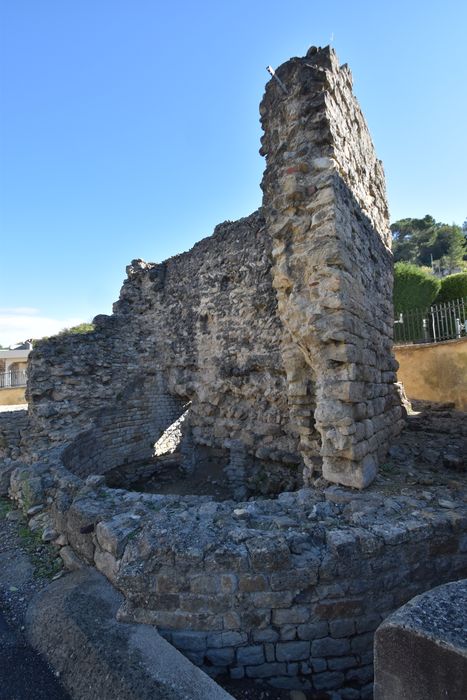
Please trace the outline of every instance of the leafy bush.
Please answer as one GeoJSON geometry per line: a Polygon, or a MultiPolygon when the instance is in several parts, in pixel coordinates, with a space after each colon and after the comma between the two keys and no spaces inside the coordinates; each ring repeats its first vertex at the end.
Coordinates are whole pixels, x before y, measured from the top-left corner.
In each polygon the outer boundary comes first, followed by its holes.
{"type": "Polygon", "coordinates": [[[33,347],[37,348],[40,343],[55,339],[64,336],[80,334],[84,334],[92,332],[95,328],[93,324],[89,323],[83,323],[69,328],[65,328],[56,334],[52,336],[43,336],[42,338],[34,339],[33,342],[33,347]]]}
{"type": "Polygon", "coordinates": [[[94,329],[94,325],[90,323],[82,323],[80,324],[69,328],[65,328],[57,334],[59,335],[82,334],[92,332],[94,329]]]}
{"type": "Polygon", "coordinates": [[[394,270],[394,309],[396,314],[413,309],[427,309],[438,295],[441,284],[440,280],[435,277],[431,274],[412,264],[404,262],[396,262],[394,270]]]}
{"type": "Polygon", "coordinates": [[[441,287],[435,302],[446,302],[467,297],[467,272],[460,272],[462,273],[453,274],[446,277],[441,280],[441,287]]]}

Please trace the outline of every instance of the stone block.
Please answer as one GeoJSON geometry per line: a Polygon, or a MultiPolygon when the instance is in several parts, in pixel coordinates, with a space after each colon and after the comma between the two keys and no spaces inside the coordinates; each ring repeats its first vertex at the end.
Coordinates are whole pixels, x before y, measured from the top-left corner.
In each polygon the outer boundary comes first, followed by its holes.
{"type": "Polygon", "coordinates": [[[357,653],[362,653],[367,651],[372,648],[374,636],[372,632],[357,635],[351,639],[351,646],[352,652],[357,653]]]}
{"type": "Polygon", "coordinates": [[[327,671],[313,675],[313,685],[316,690],[333,690],[339,688],[343,683],[345,678],[343,673],[336,671],[327,671]]]}
{"type": "Polygon", "coordinates": [[[318,622],[316,623],[311,623],[298,625],[297,630],[297,634],[299,639],[308,640],[320,639],[329,635],[329,627],[327,622],[318,622]]]}
{"type": "Polygon", "coordinates": [[[250,559],[253,570],[260,572],[273,572],[281,569],[285,569],[290,566],[291,558],[291,554],[286,544],[275,539],[275,541],[257,538],[249,540],[247,545],[250,559]]]}
{"type": "Polygon", "coordinates": [[[296,625],[289,624],[291,625],[285,625],[281,626],[280,631],[280,639],[283,641],[290,641],[296,639],[297,635],[297,629],[296,625]]]}
{"type": "Polygon", "coordinates": [[[245,671],[243,667],[234,667],[229,670],[230,677],[234,680],[238,680],[244,678],[245,674],[245,671]]]}
{"type": "Polygon", "coordinates": [[[246,667],[246,675],[251,678],[268,678],[281,675],[286,675],[287,671],[286,663],[266,663],[256,666],[246,667]]]}
{"type": "Polygon", "coordinates": [[[237,664],[243,666],[249,666],[262,664],[265,662],[265,658],[264,649],[262,645],[254,645],[252,646],[245,646],[237,648],[237,664]]]}
{"type": "Polygon", "coordinates": [[[14,470],[18,463],[10,463],[8,464],[0,464],[0,496],[7,496],[10,485],[10,478],[14,470]]]}
{"type": "Polygon", "coordinates": [[[263,591],[267,590],[268,584],[267,578],[263,575],[259,574],[242,574],[239,576],[239,580],[238,587],[240,592],[256,592],[263,591]]]}
{"type": "Polygon", "coordinates": [[[276,644],[276,655],[277,661],[296,661],[308,659],[310,655],[310,643],[306,641],[297,641],[295,642],[281,642],[276,644]]]}
{"type": "Polygon", "coordinates": [[[215,666],[227,666],[231,664],[234,660],[235,654],[234,648],[230,647],[225,648],[219,648],[207,649],[205,653],[206,658],[215,666]]]}
{"type": "Polygon", "coordinates": [[[345,676],[347,681],[356,682],[362,685],[373,681],[373,673],[374,675],[373,663],[365,666],[361,666],[358,668],[354,668],[346,672],[345,676]]]}
{"type": "Polygon", "coordinates": [[[312,656],[320,657],[339,656],[349,655],[351,645],[349,639],[336,639],[329,637],[311,641],[311,652],[312,656]]]}
{"type": "Polygon", "coordinates": [[[344,671],[350,668],[354,668],[360,664],[359,657],[353,656],[347,656],[343,657],[328,658],[328,666],[329,670],[336,671],[344,671]]]}
{"type": "Polygon", "coordinates": [[[278,609],[274,610],[272,615],[273,623],[278,626],[290,624],[298,624],[307,622],[310,616],[310,612],[308,608],[301,606],[294,606],[288,609],[278,609]]]}
{"type": "Polygon", "coordinates": [[[381,622],[381,615],[368,615],[361,617],[357,618],[356,623],[356,629],[357,633],[373,632],[378,627],[381,622]]]}
{"type": "Polygon", "coordinates": [[[248,636],[245,632],[229,631],[220,632],[207,635],[207,645],[211,648],[219,648],[231,646],[239,646],[247,642],[248,636]]]}
{"type": "Polygon", "coordinates": [[[349,637],[355,633],[355,621],[351,619],[344,619],[342,620],[333,620],[329,623],[330,633],[331,637],[338,638],[345,637],[349,637]]]}
{"type": "Polygon", "coordinates": [[[386,619],[376,632],[375,641],[375,683],[374,694],[375,700],[419,700],[449,698],[453,700],[463,700],[467,686],[467,657],[465,631],[467,627],[467,579],[443,585],[416,597],[386,619]]]}
{"type": "Polygon", "coordinates": [[[218,593],[220,589],[220,577],[213,575],[204,574],[200,574],[192,577],[190,581],[190,588],[193,593],[202,594],[211,594],[218,593]]]}
{"type": "Polygon", "coordinates": [[[253,630],[252,635],[253,641],[258,642],[268,642],[272,643],[276,642],[279,638],[279,634],[276,630],[272,629],[266,629],[262,630],[253,630]]]}
{"type": "Polygon", "coordinates": [[[325,601],[317,604],[314,609],[315,615],[320,618],[330,620],[341,618],[349,618],[358,616],[364,611],[364,601],[361,599],[347,599],[349,600],[325,601]]]}
{"type": "Polygon", "coordinates": [[[205,651],[207,644],[205,634],[197,632],[183,632],[173,631],[171,634],[171,641],[176,648],[185,651],[205,651]]]}
{"type": "Polygon", "coordinates": [[[293,593],[287,591],[273,592],[275,591],[251,593],[251,599],[255,607],[262,608],[286,608],[291,605],[294,597],[293,593]]]}
{"type": "Polygon", "coordinates": [[[271,584],[271,589],[274,591],[279,591],[283,590],[288,591],[300,590],[316,584],[318,580],[319,561],[314,562],[310,562],[310,566],[303,570],[288,571],[273,573],[270,578],[271,584]]]}

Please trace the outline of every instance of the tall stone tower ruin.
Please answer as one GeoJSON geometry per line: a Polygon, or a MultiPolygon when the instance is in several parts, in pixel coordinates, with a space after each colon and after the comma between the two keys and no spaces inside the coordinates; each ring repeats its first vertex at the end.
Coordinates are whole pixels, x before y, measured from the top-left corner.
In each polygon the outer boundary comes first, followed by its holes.
{"type": "Polygon", "coordinates": [[[384,457],[390,437],[400,429],[401,409],[394,387],[396,364],[392,356],[392,335],[393,331],[391,243],[383,168],[376,156],[365,120],[352,91],[352,76],[346,64],[340,68],[334,50],[311,48],[305,58],[294,58],[282,65],[269,83],[260,108],[263,129],[262,150],[267,164],[262,183],[266,227],[272,240],[273,284],[278,296],[278,313],[284,327],[283,356],[288,382],[288,397],[291,414],[299,427],[301,451],[306,465],[312,470],[319,444],[324,478],[359,489],[371,483],[376,473],[379,458],[384,457]]]}

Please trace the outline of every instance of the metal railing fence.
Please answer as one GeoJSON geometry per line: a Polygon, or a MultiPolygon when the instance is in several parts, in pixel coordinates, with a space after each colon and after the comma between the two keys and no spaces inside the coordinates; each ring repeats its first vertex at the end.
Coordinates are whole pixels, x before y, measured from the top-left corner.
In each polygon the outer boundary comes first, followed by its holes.
{"type": "Polygon", "coordinates": [[[26,385],[26,369],[20,369],[4,372],[0,372],[0,388],[20,387],[26,385]]]}
{"type": "Polygon", "coordinates": [[[434,305],[427,309],[416,309],[402,312],[395,320],[394,327],[394,344],[405,344],[434,343],[463,337],[467,335],[467,297],[434,305]]]}

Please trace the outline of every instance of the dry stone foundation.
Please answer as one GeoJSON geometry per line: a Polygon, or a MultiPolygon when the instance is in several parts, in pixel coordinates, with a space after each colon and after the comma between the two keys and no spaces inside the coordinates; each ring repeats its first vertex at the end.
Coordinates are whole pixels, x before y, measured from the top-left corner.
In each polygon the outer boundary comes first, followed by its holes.
{"type": "Polygon", "coordinates": [[[264,680],[278,687],[335,691],[343,698],[371,697],[373,631],[387,615],[416,594],[442,582],[467,575],[467,507],[460,491],[445,485],[443,492],[408,491],[384,476],[386,448],[404,426],[392,352],[392,265],[383,172],[353,92],[350,72],[329,48],[313,50],[282,65],[269,83],[261,105],[262,151],[266,158],[263,208],[240,221],[223,223],[188,252],[158,264],[133,260],[112,315],[96,317],[94,332],[79,336],[62,336],[39,342],[29,358],[27,423],[8,432],[0,482],[46,540],[55,542],[68,569],[91,563],[125,595],[118,614],[120,620],[155,624],[170,642],[211,674],[264,680]],[[205,472],[226,491],[218,498],[207,481],[203,492],[150,493],[127,489],[159,472],[163,466],[187,480],[205,472]]]}

